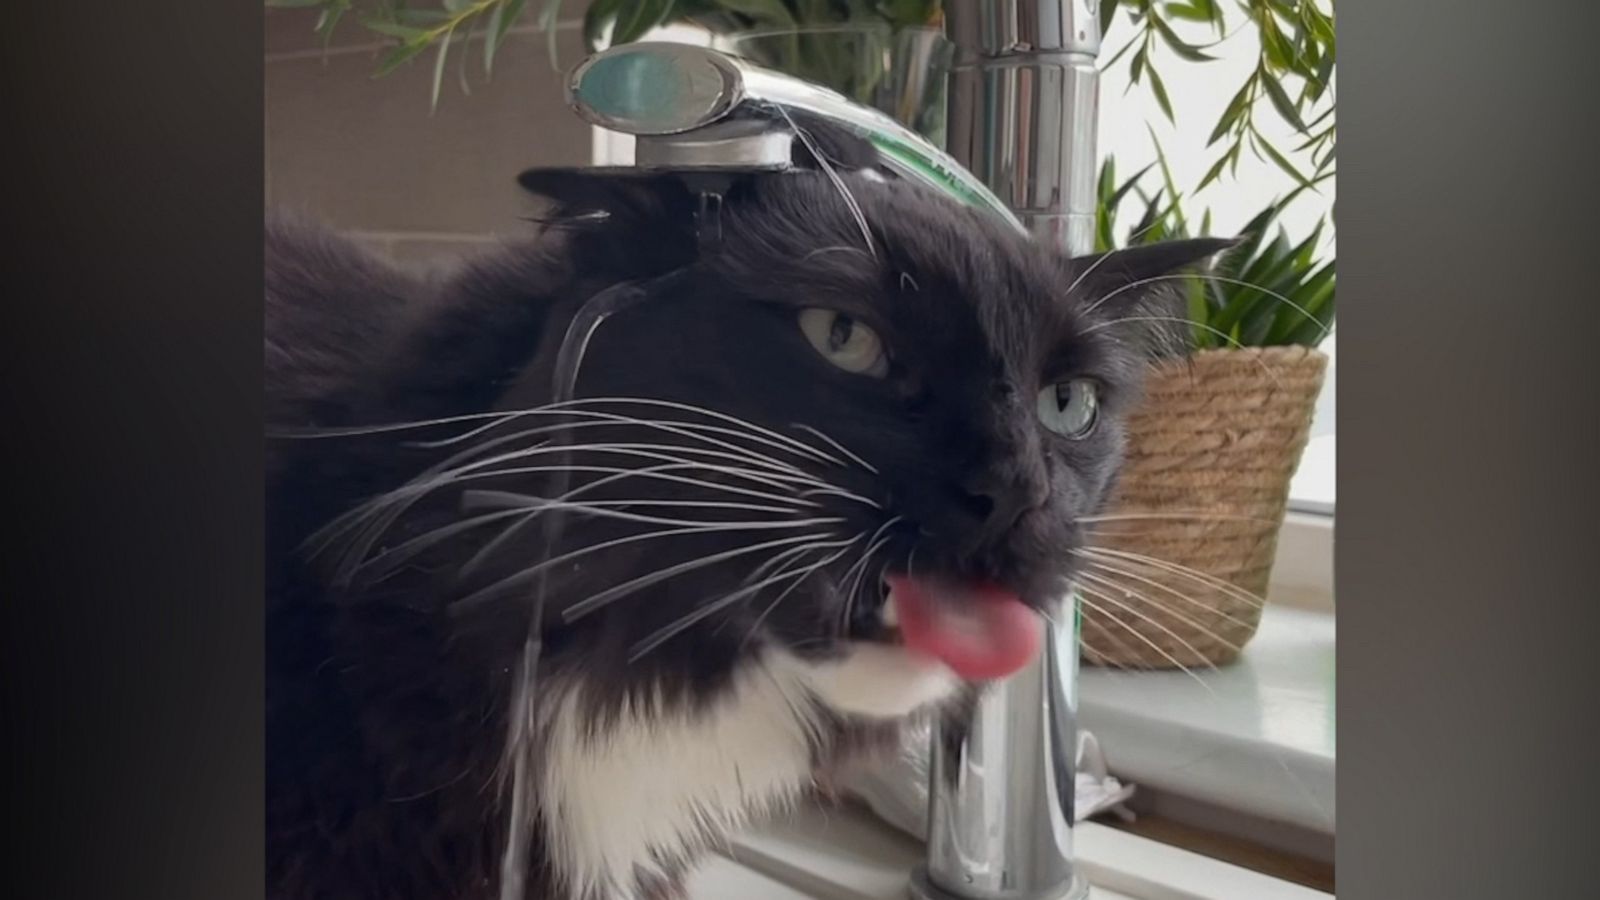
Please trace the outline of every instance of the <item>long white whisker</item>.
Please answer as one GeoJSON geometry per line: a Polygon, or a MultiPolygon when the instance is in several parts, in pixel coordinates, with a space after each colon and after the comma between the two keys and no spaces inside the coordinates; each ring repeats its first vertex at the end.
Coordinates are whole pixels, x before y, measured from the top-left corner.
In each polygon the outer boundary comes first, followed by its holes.
{"type": "MultiPolygon", "coordinates": [[[[630,477],[640,477],[683,484],[799,506],[816,508],[818,504],[791,496],[770,494],[757,490],[669,473],[681,470],[704,470],[704,465],[690,462],[639,468],[585,465],[562,465],[518,467],[461,475],[448,474],[423,482],[404,485],[358,507],[357,512],[371,512],[366,507],[377,509],[389,504],[420,496],[444,485],[485,478],[524,474],[579,472],[614,475],[612,479],[602,479],[583,485],[580,489],[596,487],[601,484],[630,477]]],[[[351,515],[347,514],[331,525],[351,515]]]]}
{"type": "MultiPolygon", "coordinates": [[[[502,579],[452,603],[450,607],[452,612],[463,612],[477,606],[486,599],[508,589],[530,583],[541,573],[553,567],[587,555],[630,543],[669,537],[717,532],[741,530],[744,526],[735,524],[715,527],[707,526],[653,531],[625,536],[601,542],[551,557],[535,565],[502,579]]],[[[844,520],[835,518],[818,518],[787,523],[791,527],[836,524],[844,520]]],[[[814,539],[818,535],[809,535],[794,539],[794,541],[814,539]]]]}
{"type": "Polygon", "coordinates": [[[804,473],[790,474],[757,470],[708,462],[679,455],[700,456],[742,463],[747,460],[717,450],[640,442],[626,443],[601,442],[585,444],[542,444],[505,453],[458,467],[450,473],[456,475],[487,469],[497,464],[551,454],[589,452],[630,456],[666,462],[692,463],[708,471],[716,471],[785,490],[787,484],[827,486],[825,482],[804,473]]]}
{"type": "Polygon", "coordinates": [[[634,662],[673,637],[708,617],[747,597],[753,596],[763,589],[789,578],[796,578],[796,584],[804,581],[805,577],[828,561],[812,566],[804,566],[782,572],[755,584],[739,589],[716,600],[699,606],[671,624],[660,629],[633,645],[630,652],[629,663],[634,662]]]}
{"type": "Polygon", "coordinates": [[[659,407],[694,413],[743,427],[789,446],[804,454],[821,461],[843,466],[843,462],[804,442],[732,415],[720,411],[685,403],[648,398],[589,398],[584,402],[596,402],[633,404],[659,407]]]}
{"type": "MultiPolygon", "coordinates": [[[[517,410],[484,412],[408,422],[323,429],[287,429],[268,432],[269,437],[296,439],[318,439],[348,437],[409,430],[455,423],[493,419],[498,424],[528,415],[566,415],[590,405],[627,404],[673,409],[697,414],[742,427],[755,434],[762,435],[812,459],[842,466],[843,462],[805,443],[730,414],[690,404],[653,398],[607,397],[581,398],[517,410]]],[[[680,423],[687,427],[695,423],[680,423]]]]}
{"type": "MultiPolygon", "coordinates": [[[[553,500],[564,502],[604,486],[640,474],[649,473],[660,480],[678,481],[715,488],[715,484],[660,473],[682,467],[671,465],[617,470],[608,476],[590,481],[566,492],[553,500]]],[[[468,577],[515,535],[520,528],[535,516],[530,516],[511,523],[498,536],[487,543],[462,565],[460,572],[462,577],[468,577]]],[[[789,508],[793,511],[798,511],[799,505],[814,506],[818,505],[798,498],[797,504],[789,508]]],[[[787,499],[763,494],[755,495],[776,500],[787,499]]],[[[577,469],[568,466],[564,471],[571,472],[577,469]]],[[[751,493],[736,488],[739,493],[751,493]]]]}
{"type": "MultiPolygon", "coordinates": [[[[1082,334],[1087,334],[1129,322],[1165,322],[1184,323],[1217,335],[1235,348],[1248,349],[1247,345],[1223,331],[1212,326],[1183,317],[1149,315],[1151,316],[1125,316],[1092,325],[1083,329],[1082,334]]],[[[1259,358],[1251,357],[1252,361],[1264,372],[1277,388],[1282,389],[1281,379],[1259,358]]]]}
{"type": "MultiPolygon", "coordinates": [[[[540,434],[574,431],[589,428],[617,428],[632,426],[662,431],[721,448],[734,454],[737,459],[792,474],[805,475],[804,470],[753,449],[696,433],[701,430],[738,436],[754,442],[766,444],[793,453],[791,449],[756,435],[742,435],[730,429],[696,423],[678,423],[661,420],[651,420],[589,410],[565,410],[560,415],[585,417],[590,421],[566,422],[533,428],[477,445],[478,450],[513,439],[540,434]]],[[[415,442],[411,445],[422,448],[435,448],[457,443],[480,432],[476,430],[467,435],[431,442],[415,442]]],[[[493,423],[485,428],[497,427],[499,423],[493,423]]],[[[701,449],[684,446],[684,450],[701,449]]]]}
{"type": "Polygon", "coordinates": [[[792,423],[791,427],[808,432],[828,444],[836,450],[872,474],[879,474],[878,470],[862,458],[845,447],[832,437],[811,426],[799,423],[792,423]]]}
{"type": "Polygon", "coordinates": [[[1229,595],[1256,608],[1265,607],[1265,599],[1227,581],[1191,568],[1147,555],[1105,548],[1088,548],[1087,553],[1092,556],[1097,554],[1141,564],[1179,576],[1188,578],[1229,595]]]}
{"type": "MultiPolygon", "coordinates": [[[[772,513],[796,513],[796,508],[720,501],[661,499],[655,498],[603,500],[586,501],[586,505],[597,507],[669,507],[702,508],[772,513]]],[[[478,489],[463,491],[462,504],[464,509],[480,508],[525,509],[544,506],[553,499],[511,492],[478,489]]],[[[575,492],[568,492],[567,497],[571,497],[575,492]]]]}
{"type": "MultiPolygon", "coordinates": [[[[573,445],[542,444],[500,454],[463,465],[443,474],[436,473],[422,482],[408,485],[379,499],[379,503],[395,503],[388,514],[378,516],[351,550],[357,559],[365,559],[378,539],[417,498],[433,489],[471,477],[468,473],[491,469],[498,464],[536,456],[584,451],[631,456],[689,465],[787,491],[786,482],[818,486],[822,490],[878,507],[872,500],[830,486],[816,478],[793,468],[793,475],[780,472],[760,472],[688,458],[671,453],[659,452],[658,448],[694,455],[744,462],[742,457],[712,449],[643,443],[593,443],[573,445]]],[[[354,511],[356,517],[347,521],[344,516],[329,525],[338,525],[340,531],[374,515],[380,506],[363,506],[354,511]]],[[[470,571],[500,543],[498,539],[467,564],[466,570],[470,571]]],[[[492,470],[481,477],[505,474],[507,470],[492,470]]],[[[510,536],[518,526],[514,523],[502,537],[510,536]]],[[[346,558],[344,565],[346,578],[352,561],[346,558]]],[[[314,537],[319,539],[325,533],[320,530],[314,537]]]]}
{"type": "Polygon", "coordinates": [[[677,564],[627,581],[566,607],[562,612],[564,621],[570,622],[601,608],[621,597],[684,573],[762,550],[818,539],[827,534],[812,534],[781,539],[751,546],[740,547],[677,564]]]}
{"type": "Polygon", "coordinates": [[[1080,585],[1080,601],[1107,620],[1120,626],[1129,634],[1143,642],[1198,683],[1215,699],[1216,695],[1209,685],[1187,666],[1135,629],[1091,601],[1089,595],[1127,609],[1125,605],[1098,591],[1080,585]]]}
{"type": "MultiPolygon", "coordinates": [[[[1242,649],[1239,645],[1227,639],[1206,625],[1186,615],[1180,609],[1118,583],[1118,588],[1125,592],[1124,596],[1141,601],[1151,608],[1161,611],[1175,618],[1209,638],[1222,644],[1237,653],[1242,649]]],[[[1095,571],[1106,575],[1130,578],[1146,582],[1169,593],[1193,605],[1241,625],[1245,624],[1217,610],[1213,610],[1198,602],[1160,583],[1144,579],[1121,570],[1107,568],[1099,564],[1094,564],[1095,571]]],[[[1117,584],[1116,577],[1102,579],[1104,583],[1117,584]]]]}
{"type": "Polygon", "coordinates": [[[867,251],[876,259],[877,254],[868,223],[858,203],[834,167],[806,130],[798,125],[784,106],[778,103],[775,108],[781,114],[797,137],[817,161],[846,204],[862,234],[867,251]]]}
{"type": "Polygon", "coordinates": [[[350,578],[364,571],[372,570],[372,579],[379,580],[386,574],[427,549],[453,536],[501,519],[526,514],[522,509],[498,511],[458,521],[432,530],[384,551],[373,558],[362,562],[353,568],[350,578]]]}
{"type": "MultiPolygon", "coordinates": [[[[840,587],[845,588],[859,569],[863,576],[871,556],[891,537],[885,533],[902,520],[902,516],[896,516],[884,522],[871,536],[861,556],[843,575],[840,580],[840,587]]],[[[856,593],[859,589],[859,574],[855,586],[847,589],[844,595],[844,602],[841,607],[840,630],[847,629],[855,602],[856,593]]]]}
{"type": "MultiPolygon", "coordinates": [[[[864,532],[852,538],[833,554],[815,564],[776,597],[755,620],[741,644],[745,645],[754,637],[764,622],[785,598],[806,581],[811,574],[845,555],[854,544],[866,536],[864,532]]],[[[813,545],[813,549],[821,549],[813,545]]]]}
{"type": "MultiPolygon", "coordinates": [[[[563,466],[534,466],[461,474],[457,472],[438,474],[421,483],[406,485],[357,508],[358,517],[350,523],[339,525],[346,517],[335,520],[329,527],[340,526],[326,538],[324,547],[344,531],[369,518],[373,521],[352,544],[337,569],[336,578],[347,582],[360,562],[370,556],[372,547],[403,513],[430,492],[445,485],[478,479],[523,474],[579,471],[587,467],[563,466]],[[393,504],[389,510],[382,510],[385,504],[393,504]]],[[[640,469],[588,467],[592,471],[608,472],[624,477],[632,475],[682,483],[764,499],[813,507],[819,505],[802,499],[785,497],[739,487],[640,469]]],[[[696,470],[725,471],[724,467],[712,467],[695,461],[679,460],[679,466],[696,470]]],[[[470,560],[465,574],[493,548],[499,544],[499,539],[470,560]]],[[[593,487],[592,483],[579,488],[578,492],[593,487]]],[[[324,533],[320,529],[312,538],[318,537],[324,533]]],[[[758,477],[752,480],[768,484],[758,477]]]]}
{"type": "Polygon", "coordinates": [[[1274,520],[1260,517],[1198,511],[1165,511],[1157,513],[1127,513],[1077,517],[1077,522],[1094,524],[1110,522],[1141,520],[1208,520],[1248,522],[1266,524],[1275,524],[1274,520]]]}
{"type": "Polygon", "coordinates": [[[1253,283],[1229,277],[1206,273],[1181,273],[1153,276],[1137,280],[1126,285],[1120,286],[1094,302],[1085,309],[1083,314],[1088,315],[1101,305],[1119,294],[1153,282],[1194,278],[1205,278],[1258,290],[1286,304],[1301,314],[1306,320],[1316,323],[1324,336],[1329,333],[1329,329],[1316,320],[1312,314],[1289,298],[1275,291],[1253,283]]]}
{"type": "Polygon", "coordinates": [[[751,574],[744,579],[741,586],[760,580],[772,571],[782,567],[794,559],[820,548],[823,544],[817,543],[793,548],[777,554],[757,567],[751,574]]]}
{"type": "MultiPolygon", "coordinates": [[[[680,483],[776,501],[788,499],[752,490],[669,474],[671,470],[700,468],[693,465],[664,465],[639,469],[625,469],[585,466],[553,467],[552,471],[611,473],[606,477],[582,484],[555,499],[564,500],[580,495],[609,483],[636,477],[680,483]]],[[[489,542],[461,567],[461,577],[468,577],[474,572],[502,546],[513,537],[523,524],[532,519],[532,515],[525,519],[510,523],[501,534],[489,542]]],[[[800,507],[815,507],[819,505],[802,499],[793,500],[797,512],[800,507]]],[[[511,473],[529,470],[515,468],[511,473]]]]}
{"type": "MultiPolygon", "coordinates": [[[[526,509],[513,510],[490,516],[496,518],[513,515],[522,515],[525,521],[547,510],[569,510],[597,518],[605,518],[645,524],[679,526],[683,527],[721,525],[739,525],[754,530],[787,527],[791,522],[785,521],[740,520],[702,520],[653,516],[605,508],[597,508],[588,504],[549,501],[542,506],[532,510],[526,509]]],[[[378,567],[406,545],[402,545],[364,564],[359,568],[378,567]]],[[[410,556],[401,556],[400,563],[410,556]]],[[[418,547],[411,555],[424,548],[418,547]]],[[[463,577],[470,573],[463,571],[463,577]]]]}
{"type": "MultiPolygon", "coordinates": [[[[1242,627],[1251,628],[1250,624],[1240,620],[1223,611],[1187,595],[1170,586],[1119,567],[1108,564],[1104,559],[1096,559],[1080,553],[1075,553],[1090,566],[1107,575],[1131,579],[1158,589],[1177,598],[1194,607],[1217,616],[1242,627]]],[[[1240,649],[1214,633],[1210,633],[1212,637],[1226,644],[1236,651],[1240,649]]],[[[1202,625],[1190,622],[1197,628],[1207,631],[1202,625]]],[[[1173,609],[1174,616],[1178,613],[1173,609]]],[[[1151,601],[1153,605],[1161,606],[1151,601]]]]}
{"type": "MultiPolygon", "coordinates": [[[[1131,658],[1139,655],[1119,636],[1096,619],[1084,617],[1083,622],[1087,625],[1093,627],[1113,643],[1127,656],[1131,658]]],[[[1079,642],[1081,648],[1093,652],[1102,665],[1109,663],[1109,659],[1104,655],[1096,651],[1081,636],[1079,642]]],[[[1143,669],[1149,669],[1148,664],[1137,667],[1143,669]]],[[[1118,665],[1119,668],[1134,668],[1126,665],[1118,665]]],[[[1097,611],[1099,607],[1094,607],[1097,611]]]]}
{"type": "MultiPolygon", "coordinates": [[[[1158,629],[1176,641],[1196,657],[1205,660],[1204,655],[1184,638],[1160,622],[1135,607],[1116,598],[1112,592],[1121,592],[1139,599],[1152,606],[1165,609],[1148,598],[1108,579],[1086,572],[1080,572],[1079,577],[1101,585],[1101,589],[1095,594],[1100,599],[1115,605],[1158,629]]],[[[1205,665],[1214,670],[1216,665],[1207,661],[1205,665]]],[[[1176,615],[1171,609],[1165,610],[1176,615]]],[[[1190,625],[1197,624],[1190,621],[1190,625]]]]}

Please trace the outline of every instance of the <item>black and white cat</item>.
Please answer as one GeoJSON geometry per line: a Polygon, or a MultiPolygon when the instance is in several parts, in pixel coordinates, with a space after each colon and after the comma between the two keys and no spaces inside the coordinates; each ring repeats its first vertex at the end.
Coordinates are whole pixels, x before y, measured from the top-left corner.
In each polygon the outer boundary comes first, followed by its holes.
{"type": "Polygon", "coordinates": [[[798,798],[839,758],[1025,664],[1039,642],[1039,613],[1063,595],[1084,516],[1096,512],[1119,465],[1122,420],[1152,350],[1173,338],[1162,323],[1182,316],[1147,280],[1201,261],[1226,246],[1211,240],[1162,244],[1070,261],[978,213],[908,185],[844,171],[841,185],[818,172],[748,178],[724,199],[716,242],[700,240],[697,199],[678,178],[534,170],[521,183],[554,203],[553,223],[531,238],[434,277],[411,276],[314,225],[275,219],[267,228],[265,361],[269,440],[268,895],[283,900],[479,900],[496,897],[514,800],[531,833],[525,897],[564,900],[672,897],[697,855],[729,830],[798,798]],[[601,289],[637,281],[649,295],[595,331],[573,405],[550,407],[554,355],[577,308],[601,289]],[[526,711],[511,711],[538,578],[549,592],[535,692],[526,711]],[[529,727],[523,797],[515,796],[507,740],[529,727]],[[566,516],[559,545],[547,560],[540,523],[556,503],[566,516]]]}

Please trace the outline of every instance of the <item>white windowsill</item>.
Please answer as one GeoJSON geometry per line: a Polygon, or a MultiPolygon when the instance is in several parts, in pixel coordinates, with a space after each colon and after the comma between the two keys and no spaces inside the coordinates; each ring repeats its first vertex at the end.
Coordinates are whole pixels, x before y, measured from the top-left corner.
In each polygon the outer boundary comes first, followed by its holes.
{"type": "MultiPolygon", "coordinates": [[[[923,845],[856,807],[826,810],[808,807],[779,822],[733,837],[725,857],[756,876],[732,876],[720,862],[724,874],[704,877],[690,887],[693,900],[732,900],[745,897],[808,898],[815,900],[908,900],[908,874],[924,858],[923,845]],[[718,877],[731,883],[737,877],[761,877],[782,886],[782,893],[741,894],[734,890],[714,890],[709,883],[718,877]]],[[[1331,895],[1095,823],[1081,823],[1073,830],[1075,866],[1090,886],[1089,900],[1327,900],[1331,895]]]]}
{"type": "Polygon", "coordinates": [[[1258,633],[1235,664],[1215,670],[1198,669],[1193,677],[1180,671],[1126,672],[1084,667],[1079,682],[1080,725],[1097,736],[1112,773],[1148,794],[1167,795],[1199,807],[1210,806],[1232,818],[1256,820],[1257,826],[1238,836],[1262,841],[1260,823],[1280,823],[1295,828],[1324,850],[1295,849],[1320,856],[1330,852],[1335,828],[1335,619],[1331,612],[1272,604],[1267,605],[1258,633]]]}

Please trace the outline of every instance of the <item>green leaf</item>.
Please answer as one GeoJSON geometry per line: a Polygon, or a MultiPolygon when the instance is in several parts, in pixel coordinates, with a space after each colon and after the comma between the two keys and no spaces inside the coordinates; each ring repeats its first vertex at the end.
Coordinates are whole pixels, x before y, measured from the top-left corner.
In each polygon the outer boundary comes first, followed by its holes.
{"type": "Polygon", "coordinates": [[[1119,5],[1118,0],[1100,0],[1099,7],[1099,19],[1102,35],[1109,32],[1117,9],[1119,5]]]}
{"type": "Polygon", "coordinates": [[[1131,191],[1142,177],[1155,165],[1152,163],[1141,170],[1118,187],[1112,192],[1108,201],[1109,206],[1114,209],[1119,206],[1125,195],[1131,191]]]}
{"type": "Polygon", "coordinates": [[[1208,170],[1195,189],[1197,193],[1212,182],[1219,178],[1228,161],[1228,156],[1225,152],[1208,170]]]}
{"type": "Polygon", "coordinates": [[[1201,349],[1216,347],[1216,335],[1200,325],[1209,325],[1209,309],[1203,292],[1192,291],[1187,294],[1187,315],[1193,325],[1191,329],[1195,347],[1201,349]]]}
{"type": "Polygon", "coordinates": [[[1336,107],[1330,106],[1308,124],[1308,128],[1316,128],[1329,117],[1334,114],[1336,107]]]}
{"type": "Polygon", "coordinates": [[[1297,269],[1304,271],[1310,268],[1326,223],[1325,219],[1319,220],[1308,237],[1294,249],[1294,261],[1297,269]]]}
{"type": "MultiPolygon", "coordinates": [[[[1304,311],[1314,317],[1316,309],[1320,308],[1324,293],[1331,292],[1335,274],[1334,261],[1329,261],[1313,271],[1290,296],[1304,311]]],[[[1310,320],[1298,310],[1285,306],[1276,318],[1275,323],[1263,342],[1269,345],[1283,344],[1302,325],[1310,320]]]]}
{"type": "Polygon", "coordinates": [[[1270,332],[1280,323],[1287,319],[1294,323],[1309,321],[1302,311],[1304,304],[1295,298],[1300,294],[1307,273],[1305,269],[1292,261],[1289,266],[1275,275],[1270,272],[1262,277],[1263,300],[1241,318],[1242,334],[1247,338],[1249,343],[1258,345],[1268,341],[1270,332]]]}
{"type": "Polygon", "coordinates": [[[430,110],[436,110],[439,99],[444,69],[454,29],[450,29],[438,42],[438,47],[432,81],[431,93],[430,110]]]}
{"type": "Polygon", "coordinates": [[[1098,65],[1099,71],[1108,71],[1139,42],[1137,38],[1127,41],[1111,58],[1098,65]]]}
{"type": "Polygon", "coordinates": [[[1251,88],[1255,79],[1253,75],[1231,99],[1218,121],[1217,125],[1208,140],[1206,146],[1210,147],[1227,134],[1245,111],[1248,104],[1251,88]]]}
{"type": "Polygon", "coordinates": [[[1219,283],[1222,295],[1226,296],[1226,302],[1216,317],[1216,327],[1226,330],[1260,311],[1264,303],[1268,309],[1281,301],[1260,288],[1275,290],[1273,283],[1293,261],[1293,255],[1287,235],[1280,229],[1278,236],[1258,257],[1253,259],[1237,274],[1224,276],[1235,280],[1219,283]]]}
{"type": "Polygon", "coordinates": [[[1199,48],[1186,43],[1159,17],[1151,17],[1157,31],[1172,50],[1183,59],[1193,62],[1200,62],[1213,61],[1218,58],[1202,52],[1199,48]]]}
{"type": "Polygon", "coordinates": [[[344,15],[350,8],[350,0],[336,0],[324,9],[319,17],[314,30],[321,38],[323,48],[325,52],[330,48],[332,39],[338,24],[344,15]]]}
{"type": "Polygon", "coordinates": [[[453,14],[439,9],[420,9],[402,8],[394,11],[393,20],[399,23],[404,24],[431,26],[450,21],[456,18],[453,14]]]}
{"type": "Polygon", "coordinates": [[[1312,314],[1314,321],[1304,321],[1282,339],[1285,344],[1315,347],[1325,339],[1332,325],[1336,306],[1334,283],[1331,279],[1324,287],[1312,304],[1307,306],[1307,312],[1312,314]]]}
{"type": "Polygon", "coordinates": [[[374,77],[381,77],[388,74],[426,49],[430,44],[425,41],[408,42],[390,49],[379,60],[374,77]]]}
{"type": "Polygon", "coordinates": [[[1097,186],[1097,196],[1103,201],[1107,200],[1115,189],[1115,157],[1107,157],[1101,166],[1097,186]]]}
{"type": "Polygon", "coordinates": [[[1141,75],[1146,65],[1147,53],[1148,47],[1142,47],[1135,55],[1131,63],[1130,74],[1131,84],[1139,84],[1141,79],[1141,75]]]}
{"type": "Polygon", "coordinates": [[[1329,139],[1333,133],[1333,126],[1330,127],[1310,136],[1303,142],[1294,148],[1295,152],[1302,152],[1320,143],[1329,139]]]}
{"type": "Polygon", "coordinates": [[[1096,252],[1102,253],[1115,248],[1113,214],[1103,202],[1097,204],[1096,227],[1096,252]]]}
{"type": "MultiPolygon", "coordinates": [[[[929,0],[885,0],[878,6],[878,11],[894,27],[916,27],[929,25],[937,5],[929,0]]],[[[797,19],[810,23],[819,20],[814,12],[827,8],[825,0],[812,0],[809,4],[802,0],[802,9],[797,19]],[[814,8],[811,10],[804,9],[808,5],[814,8]]]]}
{"type": "Polygon", "coordinates": [[[1164,150],[1153,129],[1147,123],[1147,131],[1155,149],[1165,189],[1173,198],[1172,208],[1175,220],[1179,229],[1183,231],[1187,231],[1187,223],[1179,205],[1182,196],[1175,183],[1164,150]]]}
{"type": "MultiPolygon", "coordinates": [[[[552,70],[560,73],[561,69],[557,44],[558,36],[556,28],[562,5],[561,0],[546,0],[536,19],[539,28],[545,33],[547,54],[552,70]]],[[[587,50],[593,52],[597,47],[598,35],[591,33],[591,16],[604,0],[594,0],[586,11],[583,20],[582,32],[587,50]]]]}
{"type": "Polygon", "coordinates": [[[1175,115],[1164,84],[1155,68],[1151,66],[1147,70],[1150,80],[1150,86],[1158,104],[1168,119],[1175,124],[1175,115]]]}
{"type": "Polygon", "coordinates": [[[1202,8],[1197,4],[1174,3],[1167,6],[1164,11],[1173,18],[1190,21],[1210,24],[1213,20],[1212,13],[1202,8]]]}
{"type": "Polygon", "coordinates": [[[1305,133],[1307,128],[1295,106],[1278,80],[1269,73],[1262,73],[1262,84],[1270,100],[1281,116],[1299,132],[1305,133]]]}
{"type": "MultiPolygon", "coordinates": [[[[625,0],[594,0],[585,13],[583,24],[583,31],[587,50],[591,52],[598,50],[600,41],[604,34],[606,26],[615,20],[625,0]]],[[[557,35],[554,18],[550,18],[548,22],[541,23],[547,32],[552,58],[554,60],[557,35]]],[[[549,16],[551,7],[546,7],[546,15],[549,16]]]]}
{"type": "Polygon", "coordinates": [[[1302,186],[1309,187],[1311,182],[1295,168],[1293,164],[1264,138],[1256,135],[1256,146],[1263,151],[1276,164],[1302,186]]]}
{"type": "Polygon", "coordinates": [[[788,7],[780,0],[718,0],[718,5],[747,16],[754,20],[759,24],[778,26],[792,26],[798,24],[788,7]]]}
{"type": "Polygon", "coordinates": [[[1269,302],[1260,305],[1238,323],[1237,334],[1240,344],[1248,347],[1259,346],[1266,338],[1274,321],[1275,310],[1269,302]]]}
{"type": "Polygon", "coordinates": [[[483,50],[484,70],[486,77],[492,72],[493,62],[500,47],[506,39],[509,31],[520,17],[526,5],[526,0],[509,0],[496,6],[490,14],[483,50]]]}
{"type": "Polygon", "coordinates": [[[616,18],[611,37],[611,44],[615,46],[630,43],[636,40],[651,28],[661,5],[660,0],[632,0],[630,13],[626,15],[619,13],[616,18]]]}
{"type": "Polygon", "coordinates": [[[266,7],[273,8],[305,8],[323,5],[328,0],[266,0],[266,7]]]}
{"type": "Polygon", "coordinates": [[[1154,198],[1147,198],[1146,208],[1140,219],[1129,233],[1127,244],[1132,245],[1137,244],[1150,243],[1148,236],[1157,223],[1159,216],[1164,215],[1159,206],[1160,192],[1158,191],[1154,198]]]}
{"type": "Polygon", "coordinates": [[[384,35],[398,38],[404,41],[411,41],[425,37],[427,33],[425,29],[394,23],[376,20],[369,20],[363,23],[368,29],[384,35]]]}
{"type": "Polygon", "coordinates": [[[1289,49],[1285,46],[1282,38],[1271,18],[1263,15],[1259,20],[1261,24],[1260,31],[1261,46],[1271,66],[1280,71],[1293,71],[1293,65],[1289,49]]]}

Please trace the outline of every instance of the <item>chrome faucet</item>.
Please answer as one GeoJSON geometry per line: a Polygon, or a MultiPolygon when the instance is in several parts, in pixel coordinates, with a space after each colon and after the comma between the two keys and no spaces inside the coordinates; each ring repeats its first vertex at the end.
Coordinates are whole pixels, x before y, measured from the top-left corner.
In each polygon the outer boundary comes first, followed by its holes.
{"type": "MultiPolygon", "coordinates": [[[[912,873],[912,895],[920,900],[1077,900],[1087,895],[1087,885],[1074,871],[1072,856],[1076,744],[1077,616],[1072,599],[1048,630],[1044,651],[1028,668],[989,688],[965,717],[934,725],[930,765],[927,861],[912,873]]],[[[947,89],[946,151],[994,192],[1036,237],[1075,255],[1093,250],[1098,86],[1096,63],[1101,37],[1096,3],[1091,0],[945,0],[946,35],[955,48],[947,89]]]]}
{"type": "MultiPolygon", "coordinates": [[[[1095,0],[945,0],[945,30],[952,52],[947,86],[945,152],[886,116],[810,84],[765,71],[704,48],[667,44],[622,45],[590,58],[573,71],[567,97],[575,112],[595,125],[637,136],[636,167],[692,175],[713,207],[720,179],[732,171],[781,171],[790,167],[795,130],[786,109],[804,110],[853,127],[880,146],[887,166],[898,174],[995,212],[1036,237],[1075,255],[1092,250],[1095,220],[1095,149],[1100,31],[1095,0]]],[[[1077,614],[1072,600],[1048,630],[1044,650],[1030,666],[988,689],[966,716],[934,727],[930,761],[928,859],[911,874],[911,894],[919,900],[1080,900],[1088,891],[1072,866],[1076,740],[1077,614]]]]}

